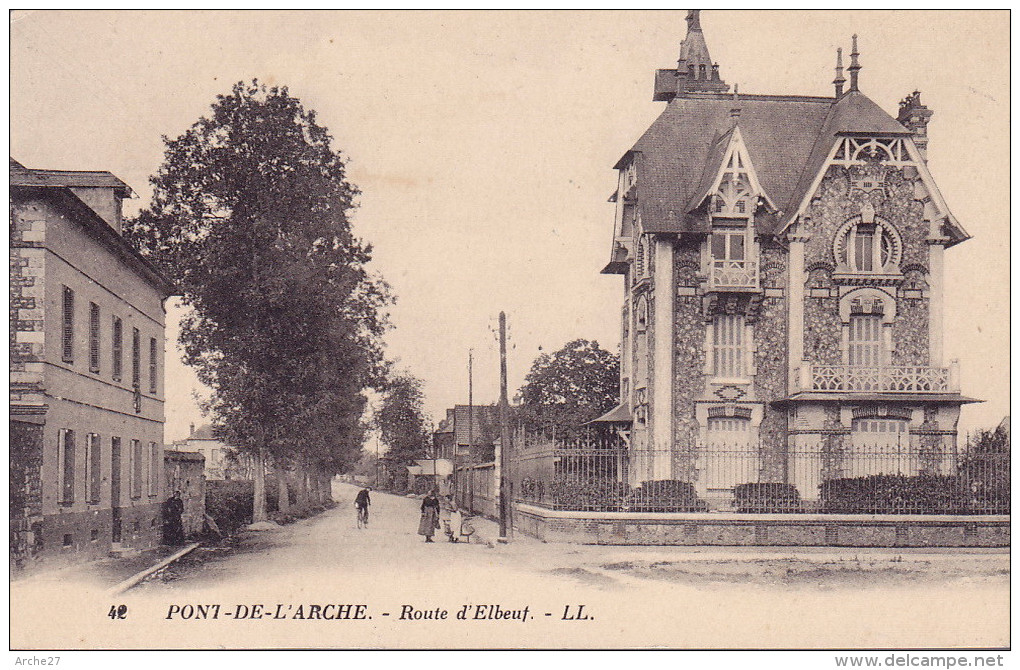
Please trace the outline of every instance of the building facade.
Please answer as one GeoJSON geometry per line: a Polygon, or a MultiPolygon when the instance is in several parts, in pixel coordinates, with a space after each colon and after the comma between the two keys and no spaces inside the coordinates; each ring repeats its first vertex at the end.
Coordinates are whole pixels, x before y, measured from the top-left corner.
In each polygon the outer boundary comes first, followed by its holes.
{"type": "Polygon", "coordinates": [[[677,67],[656,72],[653,100],[666,102],[663,112],[619,162],[612,254],[602,273],[624,276],[621,343],[621,404],[604,419],[627,428],[630,484],[659,479],[690,481],[705,499],[725,500],[739,483],[778,482],[795,485],[804,500],[817,499],[819,484],[829,477],[938,472],[950,466],[956,447],[956,428],[962,403],[957,363],[943,360],[943,253],[969,237],[943,201],[926,165],[927,125],[932,114],[915,91],[903,99],[895,119],[861,92],[856,35],[845,79],[840,51],[832,97],[739,94],[722,80],[718,65],[711,60],[697,11],[691,11],[677,67]]]}
{"type": "Polygon", "coordinates": [[[121,201],[132,194],[128,186],[108,172],[72,172],[28,169],[12,160],[10,175],[11,211],[10,266],[10,471],[11,560],[22,565],[34,558],[75,554],[104,555],[112,549],[158,546],[161,533],[160,507],[165,495],[163,484],[164,360],[164,300],[174,292],[172,284],[131,248],[121,235],[121,201]]]}
{"type": "Polygon", "coordinates": [[[174,442],[173,446],[174,450],[201,454],[204,458],[204,475],[206,480],[252,480],[254,476],[254,467],[250,458],[228,445],[214,435],[213,428],[209,423],[196,428],[193,423],[189,430],[189,436],[185,439],[174,442]]]}

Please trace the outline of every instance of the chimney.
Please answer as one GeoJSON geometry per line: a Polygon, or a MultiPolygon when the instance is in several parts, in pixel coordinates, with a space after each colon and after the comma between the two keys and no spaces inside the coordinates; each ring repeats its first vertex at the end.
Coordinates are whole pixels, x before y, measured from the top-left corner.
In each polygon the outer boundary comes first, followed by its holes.
{"type": "Polygon", "coordinates": [[[923,160],[927,163],[927,147],[928,143],[927,128],[930,118],[935,113],[920,102],[920,92],[916,90],[904,98],[899,104],[899,109],[897,121],[913,133],[914,142],[923,160]]]}
{"type": "Polygon", "coordinates": [[[195,430],[195,425],[196,424],[192,423],[189,426],[189,437],[193,437],[195,430]]]}
{"type": "Polygon", "coordinates": [[[859,71],[861,67],[858,61],[858,55],[859,57],[857,41],[858,37],[855,33],[852,37],[852,44],[851,63],[848,69],[850,73],[850,92],[859,91],[858,85],[859,71]]]}
{"type": "Polygon", "coordinates": [[[832,81],[835,86],[835,96],[838,100],[843,94],[843,90],[846,80],[843,75],[842,52],[842,48],[837,48],[836,78],[832,81]]]}

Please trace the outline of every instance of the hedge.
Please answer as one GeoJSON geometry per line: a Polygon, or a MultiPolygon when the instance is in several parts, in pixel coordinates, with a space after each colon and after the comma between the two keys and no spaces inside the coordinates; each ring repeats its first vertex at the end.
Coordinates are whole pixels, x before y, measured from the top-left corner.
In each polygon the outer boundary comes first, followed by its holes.
{"type": "Polygon", "coordinates": [[[698,498],[694,485],[689,482],[678,480],[655,480],[643,482],[640,487],[634,490],[628,498],[626,507],[628,511],[641,512],[690,512],[707,511],[707,503],[698,498]]]}
{"type": "Polygon", "coordinates": [[[828,513],[913,514],[968,514],[971,505],[958,477],[941,475],[871,475],[862,477],[833,479],[820,484],[822,511],[828,513]]]}
{"type": "Polygon", "coordinates": [[[738,512],[754,512],[765,513],[788,512],[803,512],[802,503],[797,487],[791,484],[775,482],[766,482],[762,483],[747,483],[739,485],[734,488],[734,501],[738,512]]]}

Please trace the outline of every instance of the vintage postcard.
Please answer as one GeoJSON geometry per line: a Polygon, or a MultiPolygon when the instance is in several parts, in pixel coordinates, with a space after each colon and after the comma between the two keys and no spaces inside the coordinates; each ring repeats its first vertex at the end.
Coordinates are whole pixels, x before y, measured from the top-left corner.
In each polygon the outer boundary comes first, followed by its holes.
{"type": "Polygon", "coordinates": [[[21,665],[67,650],[485,649],[827,650],[835,665],[1001,665],[1010,641],[1009,204],[1009,13],[1005,11],[52,11],[10,12],[10,648],[21,665]]]}

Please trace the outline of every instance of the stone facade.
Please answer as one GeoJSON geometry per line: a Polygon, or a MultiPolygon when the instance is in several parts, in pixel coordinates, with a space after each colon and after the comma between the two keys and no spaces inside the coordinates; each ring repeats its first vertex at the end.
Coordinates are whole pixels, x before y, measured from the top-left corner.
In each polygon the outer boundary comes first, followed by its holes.
{"type": "Polygon", "coordinates": [[[109,173],[74,173],[30,170],[11,162],[11,249],[10,372],[12,566],[29,567],[41,560],[105,555],[118,546],[140,548],[157,546],[160,540],[160,506],[162,499],[164,299],[172,292],[171,284],[127,246],[119,234],[119,202],[130,190],[109,173]],[[113,344],[114,320],[120,322],[120,348],[113,344]]]}
{"type": "MultiPolygon", "coordinates": [[[[744,483],[792,483],[808,503],[819,498],[819,485],[828,478],[888,473],[946,472],[956,445],[956,424],[962,402],[955,366],[942,360],[942,251],[968,238],[941,198],[926,166],[927,122],[932,115],[915,92],[901,104],[912,125],[905,127],[860,92],[856,66],[848,92],[839,84],[834,98],[729,94],[716,69],[710,88],[656,94],[668,107],[620,162],[613,253],[603,272],[625,276],[621,402],[631,415],[629,484],[662,478],[689,482],[709,502],[726,508],[735,486],[744,483]],[[656,305],[672,303],[672,321],[664,324],[656,305]],[[650,266],[671,258],[673,271],[663,274],[650,266]],[[665,388],[654,381],[665,373],[673,376],[665,388]],[[666,244],[673,255],[647,254],[666,244]]],[[[684,44],[705,44],[700,28],[692,27],[684,44]]]]}

